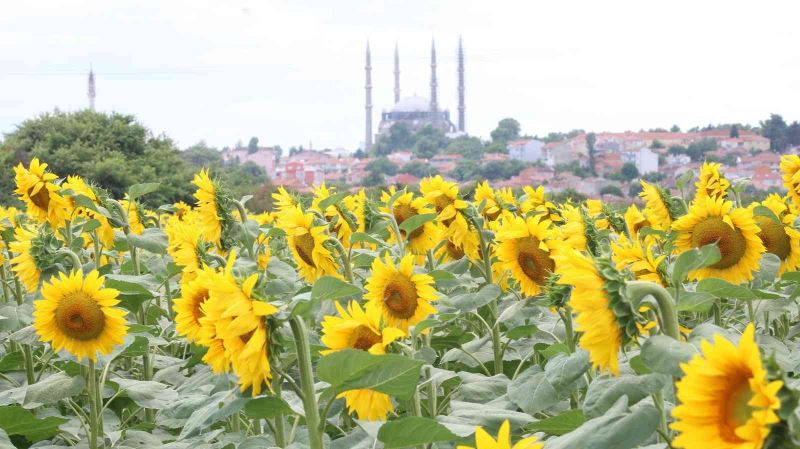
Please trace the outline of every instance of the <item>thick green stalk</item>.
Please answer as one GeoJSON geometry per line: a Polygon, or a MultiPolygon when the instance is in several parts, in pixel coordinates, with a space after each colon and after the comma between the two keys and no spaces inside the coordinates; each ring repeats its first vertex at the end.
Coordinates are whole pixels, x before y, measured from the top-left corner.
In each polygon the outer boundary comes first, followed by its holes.
{"type": "Polygon", "coordinates": [[[9,287],[8,287],[6,271],[6,266],[2,265],[0,268],[0,282],[2,282],[2,287],[4,299],[5,302],[11,302],[11,295],[9,287]]]}
{"type": "MultiPolygon", "coordinates": [[[[499,374],[503,373],[503,367],[501,338],[498,319],[499,317],[497,299],[494,299],[489,305],[492,315],[493,324],[492,329],[492,343],[494,359],[494,373],[499,374]]],[[[491,254],[489,250],[489,246],[484,237],[483,232],[478,231],[481,252],[484,268],[484,276],[487,284],[493,283],[493,276],[491,264],[491,254]]]]}
{"type": "Polygon", "coordinates": [[[319,410],[314,385],[314,373],[311,358],[311,353],[306,326],[301,317],[294,317],[289,321],[295,341],[297,350],[298,366],[300,374],[301,388],[303,395],[303,401],[307,427],[309,435],[309,445],[311,449],[323,449],[322,434],[320,430],[320,424],[319,410]]]}
{"type": "Polygon", "coordinates": [[[626,290],[632,302],[637,303],[643,298],[648,295],[653,296],[656,300],[659,310],[663,326],[662,333],[675,339],[680,341],[680,335],[677,310],[674,300],[668,291],[661,286],[652,282],[638,281],[629,281],[626,286],[626,290]]]}
{"type": "MultiPolygon", "coordinates": [[[[31,345],[27,344],[22,344],[23,355],[26,373],[26,379],[29,385],[34,384],[36,381],[32,351],[31,345]]],[[[21,284],[15,276],[14,280],[15,286],[15,293],[18,305],[21,305],[24,301],[24,297],[21,284]]]]}
{"type": "Polygon", "coordinates": [[[89,449],[96,449],[102,446],[98,446],[98,437],[101,433],[99,414],[102,407],[99,406],[101,399],[96,376],[95,362],[90,359],[87,374],[87,384],[90,408],[89,421],[89,449]]]}

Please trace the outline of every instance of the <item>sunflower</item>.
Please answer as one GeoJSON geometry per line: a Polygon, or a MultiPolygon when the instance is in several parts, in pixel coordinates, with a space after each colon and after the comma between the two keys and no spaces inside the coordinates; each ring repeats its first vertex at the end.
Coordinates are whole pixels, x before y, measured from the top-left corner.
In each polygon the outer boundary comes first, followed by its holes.
{"type": "Polygon", "coordinates": [[[276,192],[272,194],[274,208],[276,212],[281,213],[288,209],[293,208],[299,204],[297,200],[290,194],[287,191],[283,186],[280,186],[276,192]]]}
{"type": "Polygon", "coordinates": [[[601,274],[592,258],[570,248],[556,253],[556,272],[560,277],[556,283],[573,286],[568,305],[577,313],[576,330],[583,333],[579,341],[579,346],[589,352],[592,365],[615,375],[619,375],[618,354],[622,345],[623,335],[612,303],[613,299],[607,287],[607,279],[601,274]]]}
{"type": "Polygon", "coordinates": [[[666,192],[657,186],[648,183],[642,180],[641,185],[643,189],[639,195],[645,202],[644,214],[651,227],[658,230],[668,231],[672,223],[673,219],[666,192]]]}
{"type": "MultiPolygon", "coordinates": [[[[760,229],[759,236],[767,251],[774,254],[780,258],[781,264],[778,275],[782,274],[787,271],[795,271],[800,265],[800,231],[794,228],[794,223],[797,217],[789,211],[789,208],[777,194],[771,194],[760,204],[771,210],[775,216],[761,215],[754,215],[754,220],[760,229]]],[[[758,204],[754,203],[753,207],[758,204]]]]}
{"type": "Polygon", "coordinates": [[[639,232],[642,228],[651,226],[649,222],[635,204],[631,204],[626,211],[624,215],[624,220],[626,225],[628,236],[633,239],[638,239],[639,232]]]}
{"type": "Polygon", "coordinates": [[[184,275],[181,284],[181,296],[173,300],[174,306],[176,332],[180,335],[185,337],[188,342],[196,342],[200,340],[202,331],[201,319],[204,315],[202,306],[209,297],[210,279],[213,275],[213,271],[208,268],[191,273],[191,276],[184,275]]]}
{"type": "Polygon", "coordinates": [[[522,439],[512,446],[510,432],[510,425],[508,420],[505,420],[498,431],[498,435],[496,440],[482,428],[478,426],[475,431],[476,447],[461,445],[457,446],[457,449],[539,449],[543,448],[543,444],[538,442],[535,436],[522,439]]]}
{"type": "Polygon", "coordinates": [[[479,237],[475,236],[475,239],[468,239],[468,246],[459,245],[452,240],[452,238],[448,238],[439,246],[435,252],[435,256],[436,260],[444,262],[451,261],[456,261],[461,259],[466,256],[470,260],[478,260],[480,257],[477,244],[471,244],[479,237]]]}
{"type": "Polygon", "coordinates": [[[661,276],[662,264],[666,258],[665,254],[655,258],[653,251],[652,246],[645,247],[640,241],[633,239],[629,239],[624,236],[620,236],[618,240],[612,243],[611,247],[612,251],[612,259],[616,267],[620,271],[626,269],[630,270],[638,280],[653,282],[661,285],[665,285],[664,281],[661,276]]]}
{"type": "Polygon", "coordinates": [[[181,220],[188,216],[193,210],[191,206],[182,201],[173,204],[174,210],[174,216],[181,220]]]}
{"type": "Polygon", "coordinates": [[[324,244],[328,237],[325,224],[314,226],[314,213],[304,214],[300,206],[284,209],[278,220],[278,227],[284,230],[287,235],[288,245],[298,266],[301,276],[309,282],[313,282],[320,277],[324,275],[340,277],[336,264],[330,251],[324,244]]]}
{"type": "Polygon", "coordinates": [[[751,280],[754,272],[759,269],[759,260],[765,249],[759,237],[760,230],[754,220],[752,211],[742,208],[733,209],[733,203],[720,198],[705,197],[692,202],[688,213],[673,223],[672,227],[678,234],[675,242],[679,251],[683,252],[714,243],[718,245],[721,255],[720,261],[708,267],[699,269],[690,273],[691,279],[719,278],[737,284],[751,280]]]}
{"type": "MultiPolygon", "coordinates": [[[[322,213],[333,226],[332,231],[345,248],[350,248],[350,236],[359,230],[354,215],[351,210],[348,210],[346,198],[339,203],[330,205],[323,212],[320,208],[319,204],[335,193],[335,189],[326,187],[325,183],[313,189],[314,195],[310,209],[322,213]]],[[[351,200],[350,204],[355,205],[351,200]]]]}
{"type": "Polygon", "coordinates": [[[33,158],[27,170],[21,163],[14,168],[16,187],[15,193],[26,205],[28,214],[41,223],[48,221],[54,229],[61,225],[66,216],[67,201],[60,194],[60,187],[53,182],[57,179],[56,175],[46,171],[48,164],[39,162],[38,158],[33,158]]]}
{"type": "MultiPolygon", "coordinates": [[[[335,303],[339,316],[325,316],[322,323],[323,336],[320,341],[331,349],[320,351],[323,355],[350,348],[367,351],[373,354],[384,354],[386,347],[394,341],[402,337],[406,334],[397,328],[389,327],[381,328],[381,312],[376,309],[369,309],[365,312],[356,301],[352,301],[346,311],[339,303],[335,303]]],[[[385,421],[389,412],[395,410],[387,394],[367,389],[345,391],[337,397],[345,399],[346,405],[349,411],[354,411],[360,419],[370,421],[380,420],[385,421]]]]}
{"type": "MultiPolygon", "coordinates": [[[[99,222],[100,226],[97,230],[97,234],[104,247],[110,249],[114,247],[114,230],[107,217],[88,208],[84,207],[76,207],[74,198],[66,197],[69,208],[82,215],[99,222]]],[[[68,176],[66,181],[62,185],[62,192],[69,190],[78,195],[85,196],[96,205],[101,205],[97,195],[92,187],[86,184],[84,180],[78,176],[68,176]]]]}
{"type": "Polygon", "coordinates": [[[496,252],[503,268],[511,272],[514,279],[519,283],[523,293],[529,296],[535,296],[541,292],[541,288],[546,282],[547,278],[552,272],[554,268],[554,262],[551,257],[548,243],[552,236],[549,220],[544,219],[540,216],[533,216],[525,219],[518,217],[504,219],[496,237],[498,244],[496,252]]]}
{"type": "MultiPolygon", "coordinates": [[[[393,202],[391,210],[387,207],[382,207],[381,212],[393,215],[398,226],[408,219],[418,215],[436,213],[426,202],[424,198],[414,198],[414,194],[410,192],[404,192],[393,202]]],[[[439,231],[436,225],[432,221],[428,221],[416,229],[407,237],[405,231],[400,231],[402,239],[407,239],[409,249],[412,254],[419,255],[423,255],[435,247],[439,238],[439,231]]],[[[389,192],[383,191],[381,200],[385,205],[395,193],[394,187],[391,187],[389,192]]],[[[389,243],[398,241],[392,230],[392,234],[389,239],[389,243]]]]}
{"type": "Polygon", "coordinates": [[[15,241],[9,243],[9,248],[16,256],[11,259],[12,270],[16,275],[25,287],[27,292],[32,293],[38,289],[40,279],[43,271],[47,265],[42,256],[40,249],[42,240],[45,234],[27,228],[23,226],[20,226],[15,229],[14,237],[15,241]]]}
{"type": "Polygon", "coordinates": [[[783,184],[789,192],[790,197],[794,203],[796,209],[800,209],[800,157],[796,153],[782,156],[780,165],[780,169],[782,173],[783,184]]]}
{"type": "Polygon", "coordinates": [[[475,193],[475,201],[476,206],[483,202],[484,206],[480,213],[489,221],[496,221],[504,210],[508,210],[509,206],[516,206],[516,201],[511,190],[507,188],[495,190],[490,186],[488,181],[484,181],[476,186],[475,193]]]}
{"type": "Polygon", "coordinates": [[[389,326],[398,328],[406,333],[410,326],[421,321],[437,310],[429,302],[436,300],[436,293],[433,287],[434,279],[426,274],[413,274],[413,255],[407,254],[396,266],[387,254],[384,262],[379,257],[374,260],[372,266],[372,274],[367,283],[364,298],[369,301],[366,309],[375,309],[382,314],[384,323],[389,326]]]}
{"type": "Polygon", "coordinates": [[[62,274],[42,286],[42,299],[34,302],[34,328],[42,341],[51,343],[55,352],[64,349],[79,359],[87,358],[96,362],[96,353],[109,354],[115,346],[121,344],[128,328],[124,317],[127,312],[115,306],[119,303],[117,290],[103,287],[104,280],[95,269],[85,276],[78,270],[69,275],[62,274]]]}
{"type": "Polygon", "coordinates": [[[727,194],[727,190],[730,186],[730,182],[720,173],[721,163],[712,163],[704,162],[701,168],[698,181],[696,183],[696,189],[695,199],[707,197],[718,198],[726,198],[727,194]]]}
{"type": "Polygon", "coordinates": [[[585,221],[580,209],[570,204],[563,204],[561,214],[565,223],[557,231],[561,241],[562,241],[569,247],[579,251],[586,251],[588,248],[586,234],[586,226],[585,221]]]}
{"type": "Polygon", "coordinates": [[[196,225],[200,228],[203,235],[206,240],[220,246],[223,229],[223,219],[221,215],[223,212],[219,206],[218,189],[216,183],[210,179],[207,168],[194,175],[192,183],[198,188],[194,195],[197,200],[198,221],[196,225]]]}
{"type": "Polygon", "coordinates": [[[538,214],[542,214],[549,218],[552,223],[561,223],[561,218],[557,206],[553,203],[546,200],[544,186],[540,186],[535,189],[530,186],[524,186],[523,191],[525,195],[525,199],[520,204],[519,210],[524,216],[531,212],[535,212],[538,214]]]}
{"type": "Polygon", "coordinates": [[[167,251],[172,257],[176,264],[184,268],[184,273],[193,273],[199,270],[202,264],[202,260],[200,254],[203,249],[203,242],[200,227],[192,220],[187,217],[185,220],[171,219],[164,228],[168,238],[168,242],[167,251]]]}
{"type": "MultiPolygon", "coordinates": [[[[367,200],[365,191],[362,188],[358,193],[345,197],[343,201],[346,210],[352,213],[355,217],[355,227],[354,231],[359,232],[365,232],[366,228],[366,216],[367,200]]],[[[347,241],[343,243],[349,248],[351,245],[348,235],[347,241]]]]}
{"type": "Polygon", "coordinates": [[[780,381],[769,381],[754,339],[754,326],[749,324],[740,338],[738,347],[719,335],[715,335],[713,343],[703,340],[702,345],[702,355],[698,354],[689,362],[680,365],[686,375],[676,383],[676,395],[680,405],[673,409],[672,414],[676,421],[671,424],[671,428],[680,434],[671,442],[675,448],[696,449],[714,448],[729,449],[760,449],[769,435],[771,425],[779,421],[776,411],[781,407],[777,394],[784,384],[780,381]]]}
{"type": "Polygon", "coordinates": [[[145,229],[140,212],[139,205],[135,201],[131,202],[125,199],[119,201],[120,205],[125,209],[128,216],[128,222],[130,230],[133,234],[141,235],[145,229]]]}
{"type": "Polygon", "coordinates": [[[452,182],[445,181],[440,175],[423,179],[420,183],[420,192],[428,203],[436,209],[438,223],[445,237],[450,237],[459,245],[463,245],[465,239],[470,239],[470,232],[469,225],[461,212],[469,204],[459,198],[458,189],[458,185],[452,182]]]}
{"type": "Polygon", "coordinates": [[[251,275],[240,284],[234,276],[232,270],[236,252],[231,251],[225,271],[208,278],[208,297],[201,306],[201,311],[204,315],[199,320],[202,326],[201,335],[207,346],[216,345],[214,353],[210,350],[203,359],[213,367],[223,365],[228,361],[236,374],[242,392],[252,387],[252,395],[256,396],[261,393],[263,386],[272,377],[267,353],[268,345],[268,331],[264,317],[277,313],[277,309],[272,305],[254,298],[253,290],[258,278],[258,274],[251,275]]]}

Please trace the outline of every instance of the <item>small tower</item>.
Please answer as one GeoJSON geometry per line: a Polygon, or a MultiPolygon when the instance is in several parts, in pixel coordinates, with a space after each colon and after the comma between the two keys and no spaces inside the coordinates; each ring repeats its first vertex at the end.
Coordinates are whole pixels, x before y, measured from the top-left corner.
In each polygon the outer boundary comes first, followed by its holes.
{"type": "Polygon", "coordinates": [[[371,60],[369,42],[367,42],[366,53],[366,64],[365,68],[366,76],[366,85],[365,83],[366,99],[365,108],[366,112],[365,135],[364,151],[367,153],[371,150],[372,146],[372,99],[371,94],[372,90],[371,77],[371,60]]]}
{"type": "Polygon", "coordinates": [[[96,90],[95,79],[92,67],[90,66],[90,70],[88,78],[88,89],[87,93],[89,102],[89,109],[93,111],[95,110],[95,104],[96,90]]]}
{"type": "Polygon", "coordinates": [[[464,71],[464,56],[461,36],[459,37],[458,54],[458,131],[463,132],[465,131],[465,94],[464,71]]]}
{"type": "Polygon", "coordinates": [[[397,44],[396,42],[394,57],[394,101],[396,105],[400,100],[400,78],[399,57],[399,53],[397,44]]]}
{"type": "Polygon", "coordinates": [[[432,40],[431,57],[431,62],[430,101],[430,111],[433,113],[438,111],[437,88],[436,65],[436,60],[435,41],[432,40]]]}

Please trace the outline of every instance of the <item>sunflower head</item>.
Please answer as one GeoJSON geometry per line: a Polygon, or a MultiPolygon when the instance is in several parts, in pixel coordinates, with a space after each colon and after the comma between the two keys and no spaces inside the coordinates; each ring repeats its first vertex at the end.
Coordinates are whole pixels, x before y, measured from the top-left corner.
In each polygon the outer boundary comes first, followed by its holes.
{"type": "Polygon", "coordinates": [[[34,327],[42,340],[51,343],[55,351],[65,349],[79,359],[88,358],[96,361],[96,353],[109,354],[116,345],[120,344],[127,332],[127,325],[124,318],[126,311],[115,307],[118,303],[116,290],[103,287],[103,278],[94,270],[84,277],[80,271],[75,271],[69,275],[62,274],[42,287],[42,299],[34,302],[34,327]]]}
{"type": "Polygon", "coordinates": [[[704,162],[701,168],[698,180],[695,184],[697,188],[695,198],[711,197],[716,199],[719,198],[725,198],[727,195],[727,190],[730,186],[730,182],[720,173],[722,163],[712,163],[704,162]]]}
{"type": "Polygon", "coordinates": [[[16,187],[15,194],[26,204],[29,215],[40,222],[48,221],[53,228],[59,227],[66,217],[67,202],[60,193],[60,186],[55,184],[56,175],[47,171],[48,164],[42,163],[35,157],[26,169],[21,163],[14,168],[16,187]]]}
{"type": "Polygon", "coordinates": [[[677,448],[696,449],[712,447],[760,449],[769,435],[772,425],[779,421],[776,411],[781,407],[777,394],[784,384],[780,381],[769,381],[754,339],[754,327],[750,323],[741,337],[738,347],[717,334],[713,343],[702,341],[702,355],[698,354],[689,362],[681,365],[685,375],[676,385],[676,395],[680,404],[671,412],[675,420],[670,427],[679,433],[672,445],[677,448]]]}
{"type": "Polygon", "coordinates": [[[197,201],[197,211],[198,217],[196,225],[201,229],[204,239],[218,246],[224,250],[230,249],[233,243],[232,232],[236,221],[231,213],[232,200],[222,187],[218,181],[210,177],[207,168],[194,175],[192,183],[198,188],[194,194],[197,201]]]}
{"type": "Polygon", "coordinates": [[[669,230],[673,220],[677,215],[677,206],[673,201],[669,192],[655,185],[646,182],[642,179],[641,184],[643,190],[639,195],[645,202],[644,214],[651,227],[655,229],[664,231],[669,230]]]}
{"type": "Polygon", "coordinates": [[[372,265],[372,274],[366,285],[367,294],[363,297],[369,301],[367,308],[375,309],[382,314],[384,323],[389,326],[397,328],[405,332],[409,327],[421,321],[436,310],[429,302],[436,300],[436,293],[433,287],[434,281],[432,277],[426,274],[414,274],[413,256],[407,253],[397,266],[387,254],[385,260],[376,257],[372,265]]]}
{"type": "Polygon", "coordinates": [[[789,195],[793,202],[796,209],[800,209],[800,157],[796,154],[788,154],[781,157],[780,169],[782,173],[783,184],[789,192],[789,195]]]}
{"type": "Polygon", "coordinates": [[[299,205],[285,210],[278,219],[278,227],[287,233],[287,243],[293,255],[301,276],[308,281],[312,282],[324,275],[340,277],[331,251],[324,245],[328,239],[327,226],[315,223],[315,216],[311,213],[304,213],[299,205]]]}
{"type": "Polygon", "coordinates": [[[62,247],[62,243],[46,224],[38,229],[33,229],[23,226],[16,227],[14,235],[15,240],[9,244],[9,249],[16,255],[11,260],[12,268],[29,293],[35,292],[38,288],[40,279],[48,277],[58,270],[57,262],[59,262],[56,252],[62,247]]]}
{"type": "Polygon", "coordinates": [[[505,420],[498,431],[497,439],[494,438],[483,429],[482,427],[478,426],[475,431],[476,447],[461,445],[457,446],[457,449],[541,449],[544,445],[538,442],[536,437],[532,437],[524,438],[512,445],[509,420],[505,420]]]}
{"type": "MultiPolygon", "coordinates": [[[[413,193],[409,192],[405,192],[396,197],[389,209],[388,203],[391,197],[396,194],[393,188],[388,192],[383,192],[381,199],[385,206],[380,209],[383,213],[392,215],[398,225],[415,216],[419,215],[435,213],[434,209],[425,202],[424,198],[415,198],[413,193]]],[[[405,231],[400,230],[401,238],[407,240],[409,248],[413,254],[419,255],[423,255],[436,246],[440,233],[438,228],[432,221],[428,221],[407,235],[405,231]]],[[[389,241],[397,241],[393,230],[389,241]]]]}
{"type": "Polygon", "coordinates": [[[511,272],[512,276],[520,285],[524,294],[532,296],[539,294],[548,277],[553,271],[555,265],[551,255],[550,241],[553,235],[550,222],[540,216],[532,216],[525,219],[519,217],[505,218],[496,236],[498,243],[496,251],[503,268],[511,272]]]}

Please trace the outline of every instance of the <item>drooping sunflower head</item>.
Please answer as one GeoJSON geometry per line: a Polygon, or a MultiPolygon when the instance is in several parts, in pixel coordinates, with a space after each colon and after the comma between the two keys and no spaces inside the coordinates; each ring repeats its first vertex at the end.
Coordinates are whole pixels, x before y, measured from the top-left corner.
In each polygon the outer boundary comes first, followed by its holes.
{"type": "Polygon", "coordinates": [[[496,440],[480,426],[476,427],[475,433],[476,447],[461,445],[457,446],[457,449],[541,449],[544,445],[538,442],[536,437],[528,437],[520,440],[512,446],[509,421],[505,419],[499,430],[496,440]]]}
{"type": "Polygon", "coordinates": [[[564,223],[557,231],[560,240],[564,242],[569,247],[579,251],[585,251],[588,247],[584,217],[580,209],[570,204],[563,204],[561,212],[561,216],[563,217],[564,223]]]}
{"type": "Polygon", "coordinates": [[[197,225],[201,230],[204,239],[226,250],[230,248],[231,242],[228,234],[234,223],[234,219],[230,211],[231,200],[221,188],[218,181],[211,179],[206,168],[195,174],[192,182],[197,188],[194,196],[197,201],[197,225]]]}
{"type": "Polygon", "coordinates": [[[25,226],[18,226],[14,232],[15,241],[9,243],[9,248],[15,256],[11,260],[12,269],[29,293],[34,293],[38,288],[40,280],[52,274],[57,261],[56,252],[62,245],[46,223],[43,227],[35,228],[29,228],[25,226]]]}
{"type": "MultiPolygon", "coordinates": [[[[419,197],[415,198],[413,193],[409,192],[405,192],[396,198],[390,210],[387,203],[394,193],[393,188],[388,192],[383,192],[382,197],[382,202],[387,205],[380,208],[381,212],[393,215],[398,226],[407,220],[415,216],[419,215],[436,213],[432,207],[428,205],[424,199],[419,197]]],[[[411,252],[416,255],[423,255],[436,246],[440,234],[439,230],[434,222],[428,221],[414,230],[407,236],[405,231],[400,230],[401,238],[408,241],[408,246],[411,252]]],[[[393,230],[389,240],[391,242],[396,242],[397,238],[393,230]]]]}
{"type": "Polygon", "coordinates": [[[639,195],[645,202],[644,216],[652,228],[665,231],[669,230],[675,215],[671,203],[671,199],[668,193],[657,186],[642,180],[641,183],[643,189],[639,195]]]}
{"type": "Polygon", "coordinates": [[[631,271],[636,279],[646,281],[653,282],[661,285],[665,285],[664,278],[664,268],[663,263],[667,255],[654,256],[653,247],[644,245],[639,240],[633,239],[629,239],[624,236],[620,236],[618,240],[612,243],[612,259],[615,264],[617,270],[621,271],[627,269],[631,271]]]}
{"type": "Polygon", "coordinates": [[[618,354],[623,345],[637,335],[636,315],[632,307],[624,298],[620,291],[624,288],[624,280],[607,259],[596,259],[570,248],[556,252],[555,256],[556,264],[556,273],[559,277],[556,283],[573,286],[568,304],[576,314],[576,329],[584,334],[579,339],[579,346],[588,351],[593,365],[601,371],[619,375],[618,354]]]}
{"type": "Polygon", "coordinates": [[[633,239],[638,239],[639,232],[642,228],[651,226],[649,222],[642,212],[638,208],[635,204],[631,204],[626,211],[624,215],[624,219],[628,236],[633,239]]]}
{"type": "Polygon", "coordinates": [[[330,349],[320,352],[324,355],[343,349],[357,349],[367,351],[373,354],[384,354],[386,347],[394,341],[405,336],[404,332],[396,328],[390,327],[381,327],[382,316],[378,308],[368,308],[364,310],[357,301],[352,301],[345,310],[337,301],[336,305],[338,316],[325,316],[322,323],[323,336],[320,341],[330,349]]]}
{"type": "Polygon", "coordinates": [[[323,275],[329,275],[339,277],[338,271],[331,252],[325,245],[327,239],[326,228],[325,224],[315,225],[313,213],[304,214],[299,205],[295,207],[286,209],[278,219],[278,227],[285,231],[287,235],[287,243],[293,255],[301,276],[311,283],[323,275]]]}
{"type": "Polygon", "coordinates": [[[727,194],[727,190],[730,186],[730,182],[722,175],[720,171],[722,163],[712,163],[704,162],[701,168],[698,180],[696,183],[696,191],[695,198],[711,197],[715,199],[720,198],[726,198],[727,194]]]}
{"type": "Polygon", "coordinates": [[[15,169],[16,195],[26,204],[28,215],[40,222],[49,222],[54,229],[60,226],[66,216],[67,201],[60,194],[60,187],[53,182],[57,179],[56,175],[47,171],[48,164],[42,163],[35,157],[27,169],[20,163],[15,169]]]}
{"type": "Polygon", "coordinates": [[[759,260],[765,249],[758,234],[760,230],[753,217],[752,211],[742,208],[733,208],[732,202],[719,198],[705,197],[692,202],[688,213],[673,223],[673,228],[678,234],[675,242],[677,247],[681,252],[715,243],[719,247],[721,258],[716,264],[689,273],[692,279],[719,278],[737,284],[753,279],[753,273],[759,269],[759,260]]]}
{"type": "Polygon", "coordinates": [[[110,353],[116,345],[121,344],[128,328],[124,317],[127,312],[115,306],[119,303],[117,290],[102,287],[104,279],[95,270],[85,276],[78,270],[69,275],[62,274],[42,286],[42,299],[34,302],[34,327],[42,341],[50,342],[56,352],[64,348],[79,359],[87,358],[94,361],[98,352],[105,355],[110,353]]]}
{"type": "Polygon", "coordinates": [[[782,155],[780,166],[784,186],[789,192],[789,194],[794,204],[795,208],[800,209],[800,157],[796,154],[788,154],[783,156],[782,155]]]}
{"type": "Polygon", "coordinates": [[[273,204],[275,210],[280,213],[287,209],[292,208],[298,205],[300,203],[282,186],[280,186],[275,193],[272,194],[273,204]]]}
{"type": "Polygon", "coordinates": [[[94,204],[102,207],[101,193],[98,188],[85,182],[80,176],[68,176],[66,181],[61,185],[61,192],[67,203],[70,216],[74,214],[96,220],[101,224],[97,231],[98,235],[104,247],[109,249],[114,247],[114,231],[113,227],[106,216],[96,213],[90,208],[77,205],[75,197],[79,195],[85,197],[94,204]]]}
{"type": "Polygon", "coordinates": [[[173,300],[174,304],[176,332],[180,335],[185,337],[188,342],[196,342],[201,339],[202,329],[201,319],[204,315],[203,309],[203,305],[210,295],[209,289],[213,275],[213,271],[208,268],[204,268],[189,275],[185,272],[181,284],[181,296],[173,300]]]}
{"type": "Polygon", "coordinates": [[[199,270],[202,264],[201,253],[205,250],[205,245],[202,236],[201,228],[194,221],[173,219],[169,221],[165,227],[165,232],[168,238],[168,243],[167,250],[177,265],[184,267],[184,272],[195,272],[199,270]]]}
{"type": "Polygon", "coordinates": [[[529,296],[534,296],[540,293],[548,278],[555,268],[549,244],[553,235],[550,222],[540,216],[531,216],[527,218],[516,217],[504,219],[496,237],[498,243],[496,253],[504,269],[510,271],[512,276],[519,284],[523,293],[529,296]]]}
{"type": "Polygon", "coordinates": [[[410,326],[421,321],[437,310],[429,302],[436,300],[437,296],[433,287],[434,279],[426,274],[414,274],[414,255],[406,254],[397,266],[387,254],[385,261],[377,257],[372,263],[372,274],[366,285],[367,292],[363,297],[369,301],[367,308],[379,311],[383,317],[383,322],[388,326],[394,327],[406,332],[410,326]]]}
{"type": "Polygon", "coordinates": [[[696,449],[713,447],[761,449],[770,432],[770,426],[779,421],[776,411],[781,407],[777,394],[783,385],[781,381],[769,381],[754,339],[754,328],[751,323],[745,330],[737,346],[717,334],[713,343],[702,341],[702,355],[698,354],[689,362],[680,365],[686,375],[676,383],[676,395],[680,404],[671,412],[675,420],[670,427],[680,434],[671,442],[675,448],[696,449]]]}

